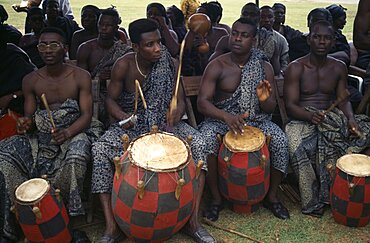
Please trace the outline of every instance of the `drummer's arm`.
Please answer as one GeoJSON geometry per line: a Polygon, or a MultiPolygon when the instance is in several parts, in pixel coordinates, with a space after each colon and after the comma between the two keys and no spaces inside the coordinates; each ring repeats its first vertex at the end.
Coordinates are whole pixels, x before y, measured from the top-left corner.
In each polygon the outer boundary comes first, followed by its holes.
{"type": "Polygon", "coordinates": [[[276,105],[276,101],[274,89],[274,84],[273,80],[274,76],[273,69],[270,63],[266,62],[263,63],[266,77],[266,79],[269,83],[271,87],[272,91],[270,94],[270,96],[266,101],[260,102],[261,109],[265,112],[268,113],[272,113],[275,109],[276,105]]]}
{"type": "Polygon", "coordinates": [[[216,90],[216,85],[217,81],[221,74],[223,67],[219,61],[215,60],[208,64],[203,74],[198,95],[197,104],[198,111],[207,117],[208,117],[224,121],[224,119],[227,114],[226,112],[222,110],[217,108],[213,103],[213,98],[215,94],[216,90]]]}
{"type": "Polygon", "coordinates": [[[107,96],[105,101],[107,110],[111,117],[116,120],[121,120],[126,119],[129,115],[124,112],[118,104],[117,101],[121,93],[123,88],[123,84],[125,81],[125,74],[128,73],[128,62],[124,60],[126,58],[122,58],[117,61],[113,66],[111,73],[111,80],[108,86],[107,91],[107,96]]]}

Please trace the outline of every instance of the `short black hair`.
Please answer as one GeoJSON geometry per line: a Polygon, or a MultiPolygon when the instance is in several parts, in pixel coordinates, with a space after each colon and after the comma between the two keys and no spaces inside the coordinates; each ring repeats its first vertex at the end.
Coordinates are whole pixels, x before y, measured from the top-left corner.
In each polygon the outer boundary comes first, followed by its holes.
{"type": "Polygon", "coordinates": [[[284,4],[280,3],[274,3],[272,7],[274,11],[275,10],[280,8],[284,10],[284,12],[286,12],[286,8],[284,4]]]}
{"type": "Polygon", "coordinates": [[[312,23],[312,24],[309,28],[309,34],[311,34],[315,26],[319,25],[327,27],[330,29],[331,29],[331,31],[334,37],[335,33],[335,31],[334,31],[332,23],[328,21],[324,20],[319,20],[319,21],[312,23]]]}
{"type": "Polygon", "coordinates": [[[205,9],[206,13],[206,15],[210,18],[211,22],[212,23],[216,23],[219,16],[220,16],[221,12],[219,6],[213,3],[209,3],[205,2],[206,3],[202,3],[199,8],[201,8],[205,9]]]}
{"type": "Polygon", "coordinates": [[[158,30],[158,23],[150,19],[143,18],[134,21],[129,24],[129,34],[131,42],[137,44],[141,41],[141,35],[144,33],[152,32],[158,30]]]}
{"type": "Polygon", "coordinates": [[[325,20],[331,23],[333,22],[332,17],[330,11],[324,8],[316,8],[312,10],[311,10],[308,15],[307,18],[307,22],[308,28],[310,24],[310,20],[312,16],[316,14],[320,14],[324,16],[325,20]]]}
{"type": "Polygon", "coordinates": [[[331,5],[325,8],[328,10],[329,10],[332,16],[332,19],[335,20],[341,17],[346,15],[346,11],[347,9],[340,5],[335,4],[331,4],[331,5]]]}
{"type": "Polygon", "coordinates": [[[62,37],[62,41],[64,45],[66,42],[66,35],[60,28],[52,27],[46,27],[41,30],[40,35],[44,34],[45,33],[54,33],[58,34],[62,37]]]}
{"type": "Polygon", "coordinates": [[[178,26],[185,23],[185,20],[183,12],[177,7],[177,6],[173,5],[169,7],[168,6],[167,10],[172,11],[175,17],[175,23],[171,23],[175,26],[178,26]]]}
{"type": "Polygon", "coordinates": [[[253,27],[252,31],[253,30],[252,36],[255,37],[257,33],[257,27],[256,23],[255,23],[252,21],[246,18],[242,17],[238,19],[232,24],[234,24],[238,22],[243,24],[247,24],[253,27]]]}
{"type": "Polygon", "coordinates": [[[251,7],[256,8],[254,9],[258,12],[259,11],[259,7],[254,3],[252,2],[250,2],[246,4],[242,7],[241,12],[242,15],[243,13],[247,7],[251,7]]]}
{"type": "Polygon", "coordinates": [[[265,5],[261,7],[260,10],[266,9],[267,10],[273,10],[273,8],[267,5],[265,5]]]}
{"type": "Polygon", "coordinates": [[[85,10],[89,9],[93,11],[97,17],[98,19],[101,13],[101,8],[100,10],[97,6],[93,5],[86,5],[84,6],[83,6],[81,10],[81,15],[85,10]]]}
{"type": "Polygon", "coordinates": [[[104,15],[107,16],[112,16],[116,24],[119,25],[121,23],[121,19],[118,12],[115,8],[116,7],[109,7],[111,8],[103,9],[101,12],[100,16],[104,15]]]}
{"type": "Polygon", "coordinates": [[[8,18],[8,14],[6,10],[3,6],[3,5],[0,4],[0,22],[1,24],[7,20],[8,18]]]}

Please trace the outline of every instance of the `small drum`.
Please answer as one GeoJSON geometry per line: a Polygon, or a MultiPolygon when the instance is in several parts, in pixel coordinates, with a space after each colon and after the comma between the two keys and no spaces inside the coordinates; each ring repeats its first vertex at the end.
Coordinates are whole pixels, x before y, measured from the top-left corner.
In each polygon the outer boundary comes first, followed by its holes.
{"type": "Polygon", "coordinates": [[[156,131],[140,136],[131,142],[126,151],[120,159],[115,158],[116,170],[113,183],[112,202],[113,213],[117,223],[123,232],[131,239],[138,241],[144,241],[161,242],[169,238],[182,228],[186,224],[194,209],[198,184],[196,178],[200,171],[200,166],[196,168],[193,161],[188,143],[177,137],[171,134],[162,132],[156,131]]]}
{"type": "Polygon", "coordinates": [[[258,203],[263,200],[269,189],[270,177],[270,172],[269,153],[268,148],[265,142],[266,138],[260,129],[246,125],[243,135],[239,134],[236,135],[230,131],[223,137],[223,143],[220,148],[218,158],[219,189],[223,197],[233,203],[232,209],[237,212],[241,213],[248,214],[258,209],[258,203]]]}
{"type": "Polygon", "coordinates": [[[338,159],[336,166],[336,171],[330,193],[330,202],[334,220],[340,224],[353,227],[360,227],[365,226],[369,223],[370,215],[370,157],[362,154],[347,154],[338,159]]]}
{"type": "Polygon", "coordinates": [[[66,209],[59,194],[59,190],[54,190],[45,179],[35,178],[24,182],[15,190],[16,206],[16,214],[25,236],[29,242],[56,242],[61,243],[70,242],[72,238],[68,227],[69,219],[66,209]]]}

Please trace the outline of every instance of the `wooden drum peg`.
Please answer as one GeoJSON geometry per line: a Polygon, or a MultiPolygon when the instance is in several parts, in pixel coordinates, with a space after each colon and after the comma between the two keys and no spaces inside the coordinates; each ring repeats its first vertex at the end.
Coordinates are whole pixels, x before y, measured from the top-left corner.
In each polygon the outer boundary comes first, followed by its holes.
{"type": "Polygon", "coordinates": [[[355,185],[354,183],[349,183],[349,195],[352,197],[354,193],[355,185]]]}
{"type": "Polygon", "coordinates": [[[144,188],[145,184],[143,180],[139,180],[137,184],[138,196],[139,199],[142,199],[144,195],[144,188]]]}
{"type": "Polygon", "coordinates": [[[330,160],[326,166],[326,168],[330,177],[333,179],[334,175],[335,167],[331,162],[330,160]]]}
{"type": "Polygon", "coordinates": [[[219,134],[216,135],[218,143],[221,144],[222,142],[222,136],[219,134]]]}
{"type": "Polygon", "coordinates": [[[261,156],[259,166],[260,164],[261,169],[264,169],[265,168],[267,159],[265,155],[263,153],[261,156]]]}
{"type": "Polygon", "coordinates": [[[187,142],[190,146],[193,140],[193,136],[192,135],[188,135],[186,139],[187,142]]]}
{"type": "Polygon", "coordinates": [[[117,156],[113,158],[113,160],[115,167],[115,178],[118,180],[121,174],[121,170],[120,157],[117,156]]]}
{"type": "Polygon", "coordinates": [[[123,150],[126,151],[127,151],[127,149],[129,145],[129,136],[127,134],[123,134],[121,137],[121,141],[123,144],[123,150]]]}
{"type": "Polygon", "coordinates": [[[42,217],[42,216],[41,212],[39,208],[35,206],[32,210],[37,219],[41,219],[42,217]]]}
{"type": "Polygon", "coordinates": [[[199,160],[196,166],[196,176],[197,180],[200,174],[201,170],[202,166],[203,168],[204,162],[203,160],[199,160]]]}
{"type": "Polygon", "coordinates": [[[58,201],[61,201],[60,189],[55,189],[55,194],[58,201]]]}
{"type": "Polygon", "coordinates": [[[267,134],[266,137],[266,144],[268,148],[270,145],[272,136],[269,134],[267,134]]]}
{"type": "Polygon", "coordinates": [[[158,126],[157,125],[153,125],[151,128],[150,134],[153,134],[158,132],[159,130],[158,126]]]}
{"type": "Polygon", "coordinates": [[[48,178],[49,177],[45,174],[41,176],[42,179],[47,180],[48,178]]]}
{"type": "Polygon", "coordinates": [[[175,196],[177,200],[179,200],[181,193],[182,188],[185,184],[185,180],[182,178],[178,180],[177,183],[177,184],[175,192],[175,196]]]}

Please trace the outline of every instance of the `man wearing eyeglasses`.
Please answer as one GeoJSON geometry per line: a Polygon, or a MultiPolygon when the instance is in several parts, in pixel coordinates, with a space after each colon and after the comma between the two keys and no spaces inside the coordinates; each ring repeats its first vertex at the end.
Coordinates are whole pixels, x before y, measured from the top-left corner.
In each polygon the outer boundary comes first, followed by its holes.
{"type": "Polygon", "coordinates": [[[17,128],[20,135],[14,136],[0,143],[0,171],[4,174],[10,200],[14,202],[14,188],[30,178],[46,175],[52,186],[61,190],[62,197],[65,201],[70,216],[76,216],[84,213],[81,201],[82,186],[87,164],[91,157],[90,151],[91,145],[102,133],[102,127],[100,122],[91,120],[92,112],[91,80],[89,73],[81,69],[64,63],[64,57],[67,51],[63,32],[56,28],[46,28],[41,31],[38,47],[41,56],[46,66],[27,75],[23,80],[23,92],[25,100],[24,111],[24,117],[19,118],[17,122],[17,128]],[[49,105],[42,105],[40,101],[41,94],[45,94],[49,105]],[[51,116],[48,110],[50,106],[51,116]]]}

